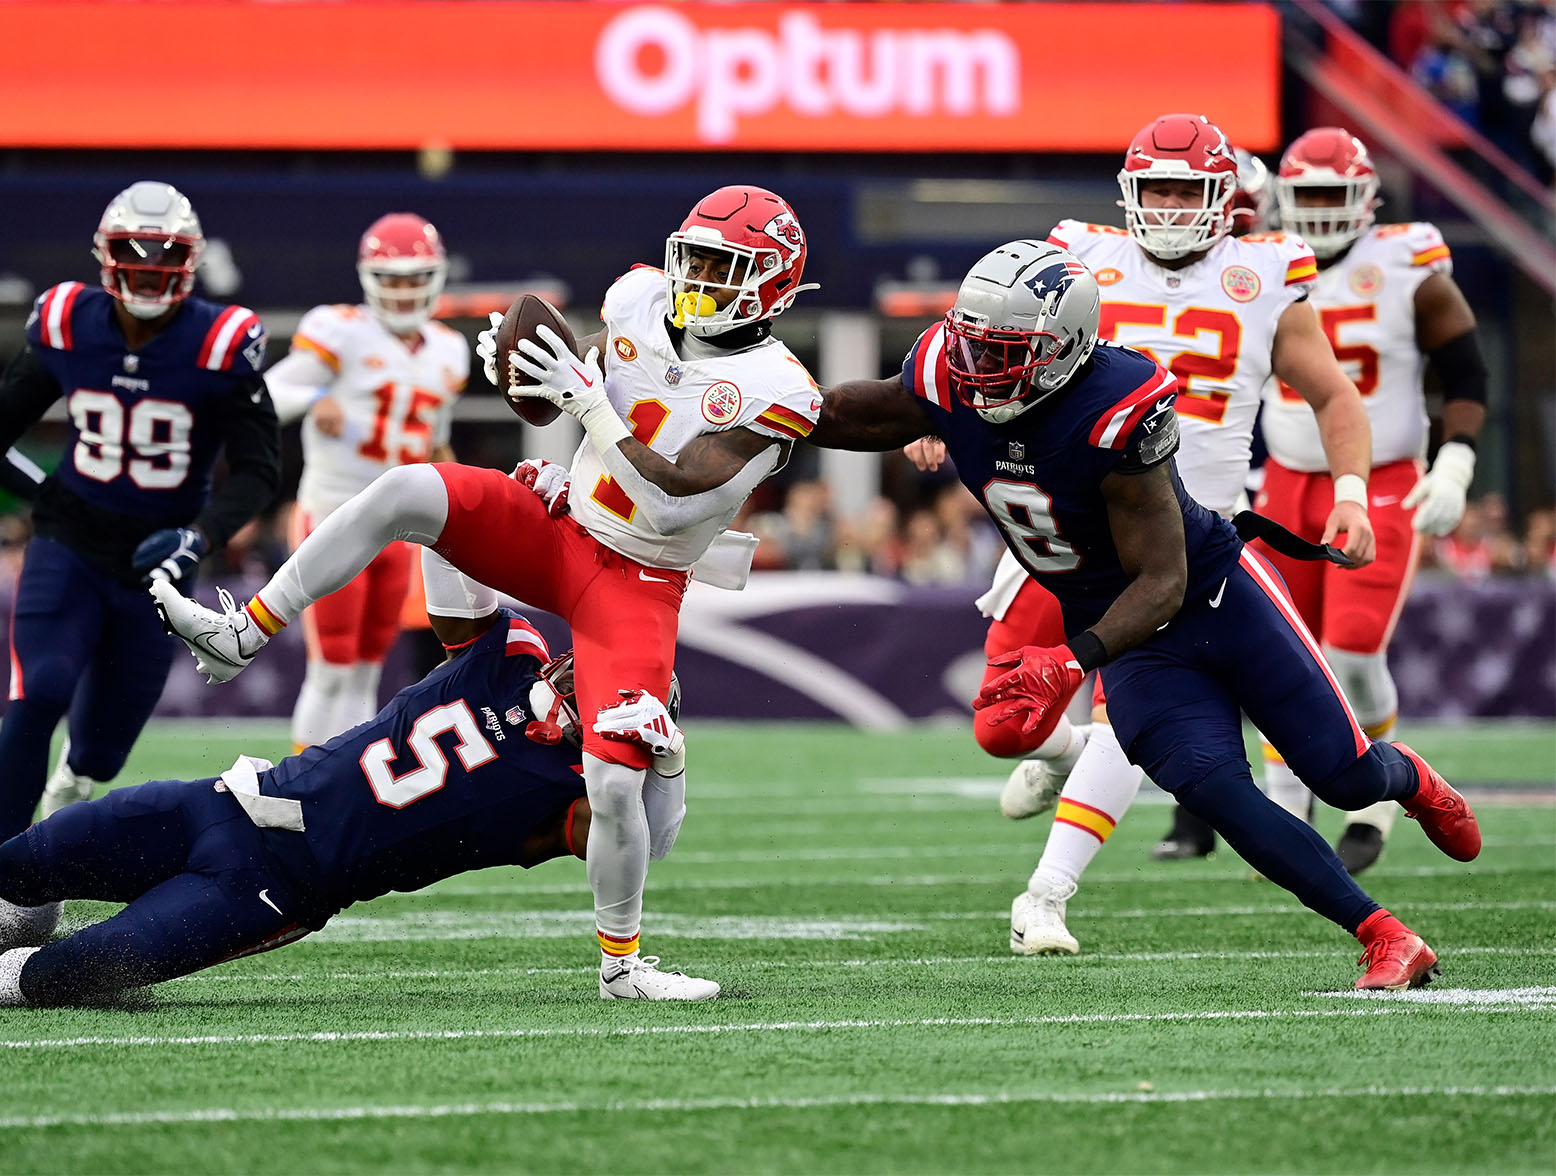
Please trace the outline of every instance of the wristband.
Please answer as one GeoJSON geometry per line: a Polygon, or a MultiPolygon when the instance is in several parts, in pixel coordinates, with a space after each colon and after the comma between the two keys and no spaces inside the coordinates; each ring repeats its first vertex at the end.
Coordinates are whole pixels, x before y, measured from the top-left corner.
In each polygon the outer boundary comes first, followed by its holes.
{"type": "Polygon", "coordinates": [[[1365,509],[1368,503],[1366,479],[1356,474],[1342,474],[1334,479],[1334,503],[1349,502],[1359,504],[1365,509]]]}
{"type": "Polygon", "coordinates": [[[1098,668],[1110,660],[1105,647],[1099,638],[1089,629],[1079,634],[1068,642],[1070,651],[1085,673],[1098,668]]]}
{"type": "Polygon", "coordinates": [[[631,437],[631,432],[607,399],[603,396],[577,414],[577,418],[598,451],[603,452],[616,448],[621,441],[631,437]]]}

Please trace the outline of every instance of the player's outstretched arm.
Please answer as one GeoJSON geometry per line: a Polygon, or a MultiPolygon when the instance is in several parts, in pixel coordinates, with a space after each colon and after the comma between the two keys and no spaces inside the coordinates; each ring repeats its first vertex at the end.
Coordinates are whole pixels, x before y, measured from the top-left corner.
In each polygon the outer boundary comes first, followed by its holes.
{"type": "Polygon", "coordinates": [[[1376,541],[1367,513],[1366,479],[1370,476],[1372,441],[1370,422],[1356,386],[1343,372],[1311,306],[1305,300],[1288,306],[1278,322],[1272,352],[1273,373],[1297,391],[1313,408],[1331,474],[1335,481],[1335,504],[1321,541],[1328,544],[1343,532],[1346,536],[1343,550],[1357,568],[1371,563],[1376,555],[1376,541]]]}
{"type": "Polygon", "coordinates": [[[1428,471],[1407,494],[1403,506],[1414,509],[1414,530],[1440,536],[1451,534],[1461,521],[1475,468],[1477,441],[1484,423],[1487,392],[1487,370],[1475,335],[1476,317],[1453,279],[1446,272],[1431,275],[1418,286],[1414,299],[1417,346],[1428,359],[1445,396],[1441,417],[1443,442],[1428,471]]]}
{"type": "Polygon", "coordinates": [[[847,381],[825,389],[819,420],[806,440],[819,447],[860,451],[883,452],[899,448],[936,432],[936,426],[925,412],[922,401],[909,392],[900,374],[887,379],[847,381]]]}
{"type": "Polygon", "coordinates": [[[1144,642],[1173,617],[1182,606],[1187,585],[1186,544],[1182,512],[1172,483],[1171,462],[1162,462],[1140,473],[1112,472],[1104,478],[1101,488],[1107,505],[1111,534],[1123,568],[1132,581],[1091,631],[1101,642],[1110,658],[1144,642]]]}

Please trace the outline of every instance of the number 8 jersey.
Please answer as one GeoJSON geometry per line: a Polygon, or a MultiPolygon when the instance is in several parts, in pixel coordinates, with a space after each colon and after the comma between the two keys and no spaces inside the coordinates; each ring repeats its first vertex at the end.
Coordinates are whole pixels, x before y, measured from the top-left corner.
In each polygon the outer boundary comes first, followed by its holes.
{"type": "Polygon", "coordinates": [[[1177,408],[1183,445],[1176,458],[1180,476],[1192,497],[1216,512],[1228,516],[1244,486],[1251,455],[1251,438],[1262,391],[1271,376],[1271,358],[1278,321],[1291,304],[1309,295],[1318,270],[1313,252],[1299,237],[1278,233],[1222,238],[1196,261],[1175,271],[1157,263],[1121,228],[1063,220],[1047,239],[1073,252],[1092,270],[1102,291],[1099,337],[1143,352],[1173,372],[1179,383],[1177,408]]]}

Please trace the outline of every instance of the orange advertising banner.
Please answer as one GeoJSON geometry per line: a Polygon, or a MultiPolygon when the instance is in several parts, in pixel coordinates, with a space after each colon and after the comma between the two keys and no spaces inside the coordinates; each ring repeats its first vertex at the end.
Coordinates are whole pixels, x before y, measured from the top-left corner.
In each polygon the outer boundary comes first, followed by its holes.
{"type": "Polygon", "coordinates": [[[489,0],[342,0],[332,3],[255,0],[0,0],[0,42],[9,47],[0,74],[0,147],[409,149],[878,151],[896,152],[1119,151],[1142,125],[1163,112],[1186,111],[1209,115],[1239,144],[1258,151],[1278,147],[1279,25],[1276,13],[1264,4],[964,3],[574,3],[489,0]]]}

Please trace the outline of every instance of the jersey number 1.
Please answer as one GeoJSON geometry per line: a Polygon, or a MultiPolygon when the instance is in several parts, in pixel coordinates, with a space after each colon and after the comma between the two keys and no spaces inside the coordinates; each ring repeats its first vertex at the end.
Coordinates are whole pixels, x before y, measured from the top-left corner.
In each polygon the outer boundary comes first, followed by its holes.
{"type": "Polygon", "coordinates": [[[444,787],[449,767],[448,759],[436,741],[438,736],[452,731],[457,737],[453,749],[467,773],[497,758],[497,754],[484,735],[465,701],[461,699],[434,708],[419,717],[413,725],[404,749],[416,757],[417,765],[397,777],[391,767],[398,756],[389,737],[380,739],[368,746],[361,755],[360,765],[378,802],[388,807],[400,809],[444,787]]]}
{"type": "MultiPolygon", "coordinates": [[[[650,446],[671,413],[669,407],[659,400],[640,400],[633,403],[626,416],[633,437],[646,446],[650,446]]],[[[635,514],[636,506],[624,490],[608,476],[602,476],[597,481],[591,493],[592,500],[630,524],[635,514]]]]}

